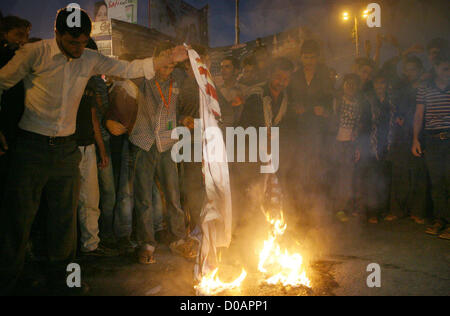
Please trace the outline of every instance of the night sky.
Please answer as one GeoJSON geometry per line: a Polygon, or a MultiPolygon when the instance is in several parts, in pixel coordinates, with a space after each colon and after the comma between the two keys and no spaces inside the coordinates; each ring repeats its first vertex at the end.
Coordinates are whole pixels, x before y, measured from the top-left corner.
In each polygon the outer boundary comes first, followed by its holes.
{"type": "MultiPolygon", "coordinates": [[[[325,45],[324,53],[328,63],[339,71],[348,71],[354,55],[354,45],[351,40],[352,23],[345,24],[341,19],[341,15],[344,10],[351,10],[359,14],[370,1],[356,0],[241,0],[241,43],[276,33],[296,26],[308,26],[325,45]]],[[[448,16],[450,9],[450,0],[376,0],[382,6],[382,29],[369,29],[362,21],[360,30],[361,42],[369,38],[375,46],[375,39],[377,32],[386,35],[392,34],[397,37],[401,46],[405,48],[417,43],[424,45],[431,39],[438,36],[449,39],[450,23],[448,16]]],[[[56,11],[73,1],[65,0],[0,0],[0,9],[4,15],[14,14],[23,17],[31,21],[33,25],[31,36],[43,38],[53,38],[53,25],[56,11]]],[[[215,47],[232,45],[234,41],[234,32],[235,0],[185,0],[199,9],[208,3],[210,7],[209,24],[210,46],[215,47]]],[[[139,0],[138,9],[138,24],[148,26],[148,0],[139,0]]],[[[382,51],[382,59],[385,60],[397,53],[393,47],[385,45],[382,51]]],[[[96,0],[77,0],[80,5],[91,13],[96,0]]],[[[422,59],[426,60],[425,55],[421,55],[422,59]]]]}
{"type": "MultiPolygon", "coordinates": [[[[288,9],[294,7],[300,7],[299,3],[303,4],[307,3],[315,5],[323,1],[319,0],[300,1],[296,0],[278,0],[274,1],[260,0],[241,0],[241,39],[243,42],[252,40],[258,37],[272,34],[298,23],[298,18],[293,10],[288,9]],[[275,1],[276,3],[276,8],[272,8],[275,1]],[[254,27],[256,22],[259,27],[254,27]]],[[[8,1],[2,0],[0,3],[0,8],[4,15],[17,15],[25,18],[31,21],[33,25],[31,36],[35,37],[48,38],[53,36],[53,22],[57,10],[74,1],[90,12],[93,4],[96,0],[79,0],[75,1],[59,0],[16,0],[8,1]]],[[[235,0],[187,0],[186,1],[199,9],[208,3],[210,7],[210,45],[213,47],[231,45],[234,41],[234,30],[235,0]]],[[[138,24],[147,25],[148,0],[139,0],[138,9],[138,24]]]]}

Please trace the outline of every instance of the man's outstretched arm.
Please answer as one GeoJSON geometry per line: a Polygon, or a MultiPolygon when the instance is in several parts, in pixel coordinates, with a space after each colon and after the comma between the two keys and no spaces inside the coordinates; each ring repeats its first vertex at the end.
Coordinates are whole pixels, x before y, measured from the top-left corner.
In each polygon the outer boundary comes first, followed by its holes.
{"type": "Polygon", "coordinates": [[[147,79],[152,79],[155,75],[156,71],[170,64],[175,64],[188,59],[187,50],[184,46],[178,46],[173,49],[164,52],[158,57],[132,61],[132,62],[117,60],[107,57],[99,53],[97,54],[98,61],[94,68],[95,74],[103,74],[111,76],[114,76],[126,79],[133,79],[143,77],[147,79]]]}

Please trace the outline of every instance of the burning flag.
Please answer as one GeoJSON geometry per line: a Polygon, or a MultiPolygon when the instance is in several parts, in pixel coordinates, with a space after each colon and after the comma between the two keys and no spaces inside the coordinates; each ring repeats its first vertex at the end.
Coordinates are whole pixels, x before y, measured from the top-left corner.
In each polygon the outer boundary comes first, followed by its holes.
{"type": "MultiPolygon", "coordinates": [[[[199,56],[194,50],[190,49],[188,53],[195,77],[199,86],[200,94],[200,114],[201,126],[203,135],[202,139],[203,157],[203,171],[206,193],[206,197],[201,214],[201,224],[202,234],[197,261],[195,268],[195,276],[200,281],[204,276],[209,276],[211,280],[216,280],[217,266],[217,247],[229,247],[231,240],[232,218],[232,211],[231,196],[228,164],[225,145],[222,133],[219,128],[217,122],[221,120],[221,112],[218,100],[216,88],[213,81],[210,73],[207,67],[201,60],[199,56]],[[210,133],[211,129],[218,133],[210,133]]],[[[209,288],[211,292],[215,292],[209,288]]]]}
{"type": "Polygon", "coordinates": [[[211,296],[209,295],[214,295],[222,293],[226,291],[230,291],[232,290],[239,289],[247,274],[245,270],[243,270],[240,276],[234,281],[229,283],[225,283],[220,280],[217,275],[219,269],[217,268],[212,272],[202,278],[200,282],[195,288],[199,294],[206,295],[211,296]]]}

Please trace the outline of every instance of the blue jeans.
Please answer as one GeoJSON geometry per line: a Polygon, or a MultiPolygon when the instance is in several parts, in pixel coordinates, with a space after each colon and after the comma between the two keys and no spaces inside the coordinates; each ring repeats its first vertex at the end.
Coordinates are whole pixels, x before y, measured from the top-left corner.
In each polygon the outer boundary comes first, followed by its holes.
{"type": "MultiPolygon", "coordinates": [[[[100,239],[103,241],[114,241],[114,211],[116,203],[116,191],[114,179],[114,175],[112,162],[110,145],[110,141],[109,137],[104,137],[103,139],[105,146],[107,155],[110,163],[108,165],[105,169],[98,169],[98,177],[100,193],[100,207],[101,211],[100,230],[100,239]]],[[[97,159],[100,160],[100,156],[97,150],[97,159]]]]}
{"type": "MultiPolygon", "coordinates": [[[[130,148],[131,144],[126,140],[123,145],[122,160],[119,182],[119,186],[117,192],[117,201],[115,211],[115,218],[114,222],[116,237],[121,238],[130,238],[132,231],[134,200],[134,182],[136,169],[135,166],[136,155],[130,152],[130,148]]],[[[154,182],[152,188],[153,200],[152,198],[153,207],[153,220],[155,233],[156,232],[163,230],[164,226],[163,205],[161,195],[157,186],[154,182]]]]}
{"type": "Polygon", "coordinates": [[[134,163],[132,170],[134,170],[134,194],[136,221],[136,236],[138,244],[141,246],[148,244],[153,246],[156,245],[155,236],[155,227],[154,223],[155,209],[153,201],[155,197],[154,183],[155,176],[159,179],[166,201],[168,216],[168,221],[170,232],[178,239],[186,238],[185,214],[181,207],[179,186],[178,171],[176,163],[172,160],[170,150],[163,153],[159,153],[155,145],[147,152],[134,145],[130,144],[130,154],[134,163]]]}
{"type": "Polygon", "coordinates": [[[133,177],[130,171],[131,168],[134,164],[129,152],[129,143],[126,139],[123,144],[122,152],[120,173],[119,178],[117,192],[117,199],[115,209],[114,227],[116,234],[115,234],[117,238],[130,238],[132,230],[132,217],[134,204],[133,191],[133,177]]]}
{"type": "Polygon", "coordinates": [[[80,234],[81,248],[81,252],[90,252],[96,250],[100,242],[99,235],[99,222],[100,214],[99,203],[100,197],[98,179],[98,172],[96,150],[95,145],[92,144],[88,146],[80,146],[79,149],[82,155],[82,158],[79,166],[81,178],[80,179],[80,190],[78,206],[78,213],[81,235],[80,234]]]}

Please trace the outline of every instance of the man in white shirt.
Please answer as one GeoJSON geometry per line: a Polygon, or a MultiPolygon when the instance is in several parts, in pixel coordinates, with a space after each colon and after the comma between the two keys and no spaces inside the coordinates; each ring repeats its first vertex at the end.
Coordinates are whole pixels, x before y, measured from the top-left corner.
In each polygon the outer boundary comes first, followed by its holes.
{"type": "Polygon", "coordinates": [[[24,46],[7,65],[0,70],[0,94],[23,79],[26,93],[24,114],[19,124],[20,129],[16,146],[12,151],[12,161],[0,214],[0,292],[12,290],[23,268],[26,247],[33,221],[38,209],[42,192],[46,194],[49,206],[48,223],[48,254],[53,267],[51,271],[57,273],[48,281],[53,281],[64,290],[66,279],[66,264],[73,261],[76,250],[76,213],[79,190],[79,170],[80,154],[74,137],[78,107],[87,83],[93,75],[103,74],[126,78],[153,78],[156,70],[169,64],[187,60],[187,53],[185,47],[177,47],[157,58],[126,62],[108,58],[93,50],[85,49],[89,39],[92,27],[90,18],[84,10],[63,8],[58,12],[55,25],[55,39],[47,40],[24,46]],[[80,27],[70,25],[73,10],[79,10],[80,18],[80,27]]]}

